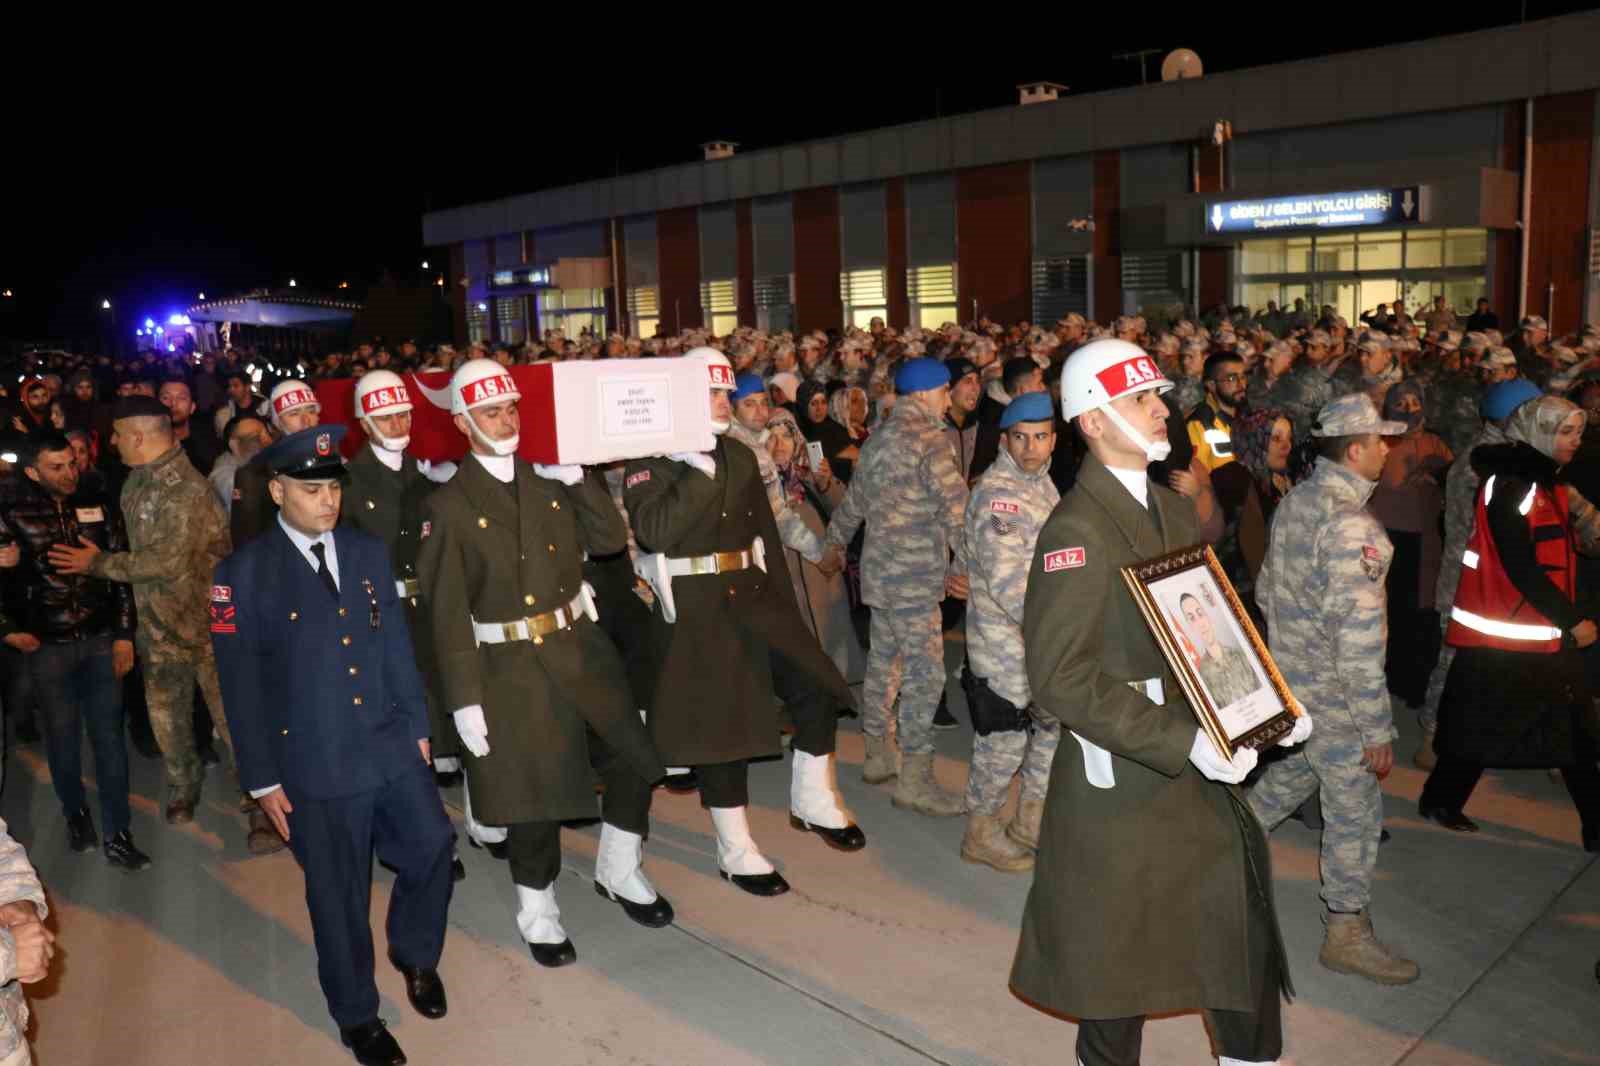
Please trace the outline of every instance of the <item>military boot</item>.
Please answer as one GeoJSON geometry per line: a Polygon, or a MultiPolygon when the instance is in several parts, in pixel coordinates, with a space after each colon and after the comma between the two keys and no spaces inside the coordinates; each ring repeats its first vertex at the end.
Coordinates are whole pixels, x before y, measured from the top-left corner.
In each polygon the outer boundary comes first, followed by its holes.
{"type": "Polygon", "coordinates": [[[1354,914],[1329,912],[1326,916],[1326,936],[1318,957],[1321,964],[1333,971],[1361,976],[1380,984],[1399,985],[1411,983],[1420,977],[1420,968],[1415,962],[1401,957],[1376,939],[1368,910],[1354,914]]]}
{"type": "Polygon", "coordinates": [[[1436,726],[1424,729],[1419,747],[1413,758],[1413,763],[1417,768],[1427,771],[1432,771],[1437,763],[1437,756],[1434,749],[1434,744],[1436,733],[1436,726]]]}
{"type": "Polygon", "coordinates": [[[896,763],[897,753],[893,744],[887,737],[876,737],[864,734],[865,754],[862,773],[864,781],[869,784],[880,784],[894,779],[899,772],[896,763]]]}
{"type": "Polygon", "coordinates": [[[934,755],[930,752],[919,754],[902,754],[899,778],[891,801],[894,806],[934,817],[952,817],[965,812],[964,796],[944,790],[936,780],[933,770],[934,755]]]}
{"type": "Polygon", "coordinates": [[[974,813],[968,815],[965,833],[960,846],[960,854],[963,861],[987,865],[1001,872],[1024,872],[1034,867],[1033,851],[1010,838],[997,816],[974,813]]]}
{"type": "Polygon", "coordinates": [[[1038,848],[1044,801],[1021,797],[1018,807],[1007,829],[1007,835],[1015,842],[1033,850],[1038,848]]]}

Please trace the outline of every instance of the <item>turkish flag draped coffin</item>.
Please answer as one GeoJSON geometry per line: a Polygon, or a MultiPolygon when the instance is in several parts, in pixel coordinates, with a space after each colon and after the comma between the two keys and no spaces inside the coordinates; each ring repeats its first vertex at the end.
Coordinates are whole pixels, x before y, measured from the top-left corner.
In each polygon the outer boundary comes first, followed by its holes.
{"type": "MultiPolygon", "coordinates": [[[[651,455],[710,450],[716,442],[710,426],[707,365],[699,359],[606,360],[510,367],[509,372],[521,393],[519,455],[527,461],[548,464],[596,464],[651,455]]],[[[442,370],[404,376],[413,403],[411,442],[406,451],[421,460],[459,460],[467,450],[467,438],[456,429],[450,414],[450,375],[442,370]]],[[[314,382],[324,425],[342,421],[349,430],[341,449],[352,456],[366,441],[353,407],[354,378],[314,382]]]]}

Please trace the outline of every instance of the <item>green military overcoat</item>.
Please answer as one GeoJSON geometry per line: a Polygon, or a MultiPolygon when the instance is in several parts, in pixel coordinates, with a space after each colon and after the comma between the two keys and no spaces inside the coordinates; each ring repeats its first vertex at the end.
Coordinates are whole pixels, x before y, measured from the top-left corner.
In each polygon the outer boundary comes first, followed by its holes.
{"type": "Polygon", "coordinates": [[[594,817],[596,809],[586,724],[647,781],[657,781],[665,771],[643,727],[617,651],[600,627],[586,618],[535,643],[522,641],[477,646],[471,622],[503,623],[567,606],[581,589],[583,553],[609,554],[626,549],[626,528],[599,476],[592,473],[574,487],[540,476],[518,459],[513,484],[502,484],[469,455],[453,478],[424,499],[418,565],[422,586],[422,605],[432,637],[442,709],[447,714],[471,705],[483,706],[490,750],[482,759],[462,751],[476,818],[489,825],[594,817]]]}
{"type": "Polygon", "coordinates": [[[772,655],[781,655],[843,708],[852,706],[849,687],[805,625],[798,610],[779,535],[754,454],[743,444],[722,436],[713,452],[717,475],[712,479],[685,463],[661,458],[631,461],[624,472],[625,502],[641,552],[661,552],[676,558],[747,549],[758,535],[764,540],[766,572],[754,566],[729,573],[675,577],[671,582],[678,620],[666,623],[659,596],[652,617],[652,655],[656,672],[649,692],[648,721],[658,749],[669,764],[690,766],[721,763],[774,754],[781,750],[772,679],[772,655]]]}
{"type": "MultiPolygon", "coordinates": [[[[400,471],[390,471],[374,454],[370,441],[347,463],[348,480],[344,486],[341,507],[341,520],[381,539],[388,550],[397,580],[418,579],[416,560],[419,552],[422,502],[438,485],[423,474],[413,456],[403,455],[400,471]]],[[[436,683],[437,673],[433,661],[431,632],[421,606],[420,596],[403,598],[419,673],[425,682],[432,740],[432,753],[438,758],[458,755],[458,737],[451,720],[442,712],[436,683]]]]}
{"type": "Polygon", "coordinates": [[[1053,764],[1033,882],[1026,904],[1010,986],[1024,999],[1072,1017],[1102,1019],[1197,1009],[1253,1011],[1260,1002],[1270,953],[1283,954],[1272,903],[1269,855],[1262,831],[1236,788],[1208,780],[1187,761],[1198,723],[1119,573],[1121,567],[1199,542],[1193,504],[1166,488],[1148,481],[1149,511],[1092,455],[1086,457],[1075,485],[1052,512],[1037,541],[1025,600],[1024,641],[1028,676],[1037,708],[1110,753],[1115,787],[1097,788],[1087,779],[1083,751],[1073,736],[1064,736],[1053,764]],[[1165,701],[1159,706],[1126,683],[1160,677],[1165,701]]]}

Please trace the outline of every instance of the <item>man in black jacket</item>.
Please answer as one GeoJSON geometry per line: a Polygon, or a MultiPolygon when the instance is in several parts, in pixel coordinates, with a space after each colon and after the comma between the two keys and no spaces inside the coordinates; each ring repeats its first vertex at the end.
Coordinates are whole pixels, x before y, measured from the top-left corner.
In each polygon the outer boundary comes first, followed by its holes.
{"type": "Polygon", "coordinates": [[[131,841],[128,756],[122,725],[121,679],[133,666],[134,607],[130,586],[87,575],[60,575],[47,559],[51,545],[90,542],[107,552],[127,551],[127,540],[120,516],[101,492],[82,486],[71,443],[56,430],[34,433],[24,443],[18,460],[30,484],[0,514],[3,533],[16,541],[0,558],[0,566],[17,566],[25,592],[19,612],[0,614],[0,638],[24,654],[37,684],[51,777],[68,822],[69,845],[80,853],[94,848],[98,840],[82,782],[80,736],[86,727],[93,748],[108,862],[128,870],[145,869],[151,862],[131,841]]]}

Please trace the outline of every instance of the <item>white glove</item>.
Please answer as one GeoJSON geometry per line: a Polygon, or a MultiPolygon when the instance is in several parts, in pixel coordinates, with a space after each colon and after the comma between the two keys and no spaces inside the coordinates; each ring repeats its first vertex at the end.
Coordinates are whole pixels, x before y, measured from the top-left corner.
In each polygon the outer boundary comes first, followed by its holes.
{"type": "Polygon", "coordinates": [[[437,463],[432,463],[427,460],[417,460],[418,471],[434,483],[443,483],[449,481],[457,469],[457,464],[451,461],[441,461],[437,463]]]}
{"type": "Polygon", "coordinates": [[[688,464],[701,472],[706,476],[714,480],[716,475],[715,459],[708,453],[694,452],[686,452],[682,453],[672,453],[667,457],[671,460],[688,464]]]}
{"type": "Polygon", "coordinates": [[[1295,720],[1293,730],[1277,743],[1279,747],[1292,747],[1304,742],[1311,735],[1313,728],[1312,720],[1308,713],[1296,703],[1299,713],[1295,720]]]}
{"type": "Polygon", "coordinates": [[[480,758],[486,756],[490,750],[487,738],[487,729],[482,705],[470,705],[454,712],[453,717],[459,736],[467,750],[473,755],[480,758]]]}
{"type": "Polygon", "coordinates": [[[1231,760],[1223,759],[1219,754],[1204,730],[1198,728],[1188,759],[1207,779],[1232,784],[1239,784],[1256,766],[1258,754],[1254,748],[1244,748],[1235,753],[1231,760]]]}
{"type": "Polygon", "coordinates": [[[576,485],[583,480],[584,474],[581,466],[576,464],[558,465],[549,465],[534,463],[532,468],[540,476],[545,478],[559,481],[568,486],[576,485]]]}

